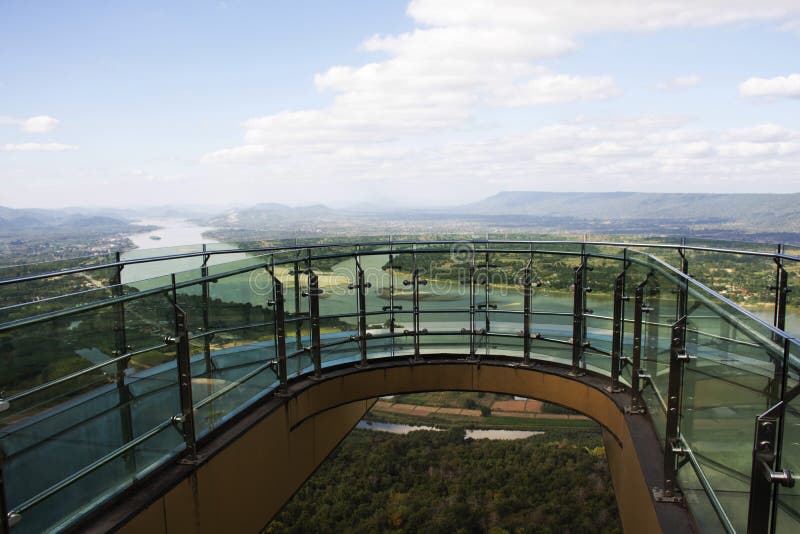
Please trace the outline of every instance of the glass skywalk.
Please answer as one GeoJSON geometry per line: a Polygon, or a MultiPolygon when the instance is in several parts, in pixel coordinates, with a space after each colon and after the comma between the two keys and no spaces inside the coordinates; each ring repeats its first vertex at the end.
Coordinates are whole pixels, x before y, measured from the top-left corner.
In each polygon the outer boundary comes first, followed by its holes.
{"type": "MultiPolygon", "coordinates": [[[[702,531],[797,532],[800,527],[800,493],[794,482],[800,470],[800,346],[792,334],[800,328],[792,309],[787,307],[788,277],[800,269],[800,257],[754,244],[620,243],[545,241],[454,240],[288,245],[219,250],[201,246],[138,253],[135,260],[109,256],[0,268],[0,436],[3,528],[17,534],[64,527],[165,463],[192,456],[205,435],[296,378],[380,359],[403,358],[413,364],[433,355],[452,355],[470,363],[485,357],[504,357],[525,365],[541,360],[564,364],[574,372],[607,375],[609,389],[629,391],[631,410],[650,417],[665,448],[664,484],[657,497],[684,499],[702,531]],[[773,287],[770,304],[750,312],[692,277],[691,265],[712,264],[721,258],[735,262],[743,272],[758,273],[773,287]]],[[[738,284],[734,269],[722,273],[738,284]]]]}

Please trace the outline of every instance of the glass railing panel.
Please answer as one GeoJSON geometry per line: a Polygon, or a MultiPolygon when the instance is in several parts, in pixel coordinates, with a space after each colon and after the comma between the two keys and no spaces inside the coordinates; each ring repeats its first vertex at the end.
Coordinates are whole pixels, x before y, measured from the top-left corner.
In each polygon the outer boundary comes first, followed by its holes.
{"type": "MultiPolygon", "coordinates": [[[[783,418],[783,435],[781,441],[780,469],[790,469],[795,479],[794,487],[779,486],[777,492],[775,523],[775,532],[779,534],[788,534],[800,531],[800,397],[796,397],[786,405],[783,418]]],[[[787,393],[798,386],[797,370],[800,363],[800,346],[792,344],[790,353],[795,362],[788,382],[787,393]]]]}
{"type": "Polygon", "coordinates": [[[571,293],[574,280],[574,272],[581,262],[580,258],[581,246],[574,244],[568,245],[536,245],[533,255],[532,267],[542,284],[541,293],[563,298],[571,293]]]}
{"type": "Polygon", "coordinates": [[[611,360],[612,342],[613,322],[610,317],[594,316],[585,316],[586,332],[586,338],[589,344],[584,350],[584,359],[586,363],[586,367],[592,371],[602,373],[610,376],[611,370],[611,360]]]}
{"type": "Polygon", "coordinates": [[[3,370],[0,374],[0,390],[10,403],[10,408],[0,414],[4,425],[26,419],[102,385],[113,381],[117,373],[117,364],[101,365],[115,358],[116,342],[114,334],[114,312],[109,306],[76,314],[53,318],[43,322],[29,324],[0,334],[2,349],[3,370]]]}
{"type": "Polygon", "coordinates": [[[357,284],[357,272],[355,259],[351,255],[340,258],[326,260],[320,265],[313,259],[311,266],[318,278],[318,283],[322,293],[319,298],[320,317],[328,317],[320,322],[323,333],[346,332],[353,332],[358,330],[359,297],[357,288],[349,289],[357,284]]]}
{"type": "Polygon", "coordinates": [[[672,326],[679,319],[678,302],[680,286],[673,278],[664,275],[661,270],[652,270],[644,290],[644,307],[642,331],[641,368],[649,377],[641,382],[642,396],[648,407],[659,437],[664,438],[665,425],[663,404],[666,400],[668,393],[672,326]]]}
{"type": "MultiPolygon", "coordinates": [[[[42,300],[111,285],[117,270],[116,268],[104,268],[73,274],[66,274],[44,279],[19,282],[0,286],[0,307],[8,306],[38,300],[42,300]]],[[[23,265],[0,267],[0,280],[9,279],[107,264],[115,262],[116,258],[115,254],[101,254],[101,255],[59,260],[23,265]]]]}
{"type": "MultiPolygon", "coordinates": [[[[40,531],[43,526],[51,527],[55,522],[86,510],[86,506],[129,483],[156,461],[160,461],[182,442],[177,432],[170,428],[174,436],[169,445],[160,444],[155,454],[137,454],[156,442],[154,428],[178,413],[176,368],[171,362],[159,365],[145,366],[141,362],[152,361],[149,352],[155,352],[157,360],[162,358],[160,349],[134,354],[124,374],[116,375],[118,381],[106,376],[104,382],[76,397],[53,397],[58,404],[37,407],[35,415],[23,421],[16,421],[5,427],[2,445],[7,454],[4,468],[9,508],[22,512],[24,519],[19,528],[21,532],[40,531]],[[43,492],[84,470],[88,472],[50,497],[42,498],[43,492]],[[115,454],[122,447],[130,447],[130,452],[115,454]],[[54,463],[45,459],[58,457],[59,461],[54,463]]],[[[166,357],[174,361],[174,354],[166,357]]]]}
{"type": "MultiPolygon", "coordinates": [[[[585,294],[584,320],[585,324],[584,339],[590,344],[584,353],[584,358],[588,367],[595,371],[610,374],[613,326],[614,294],[614,288],[616,277],[622,272],[623,266],[622,260],[593,257],[589,256],[586,261],[587,270],[586,275],[585,287],[589,289],[585,294]]],[[[592,252],[598,254],[615,254],[619,251],[605,250],[609,247],[587,247],[587,252],[592,252]]]]}
{"type": "Polygon", "coordinates": [[[203,361],[204,355],[193,356],[197,365],[193,365],[192,393],[196,408],[195,424],[198,437],[217,427],[229,418],[232,414],[237,413],[252,400],[274,388],[277,384],[277,372],[275,346],[273,341],[264,341],[259,343],[230,348],[212,349],[210,371],[201,372],[208,368],[203,361]]]}
{"type": "MultiPolygon", "coordinates": [[[[19,284],[16,289],[23,291],[31,291],[37,300],[10,305],[0,308],[0,324],[73,308],[106,300],[125,292],[125,286],[105,287],[90,287],[76,293],[64,294],[57,296],[44,297],[40,299],[34,288],[27,287],[29,283],[35,285],[40,282],[27,282],[19,284]]],[[[43,281],[52,284],[58,284],[57,280],[50,279],[43,281]]]]}
{"type": "Polygon", "coordinates": [[[355,338],[358,334],[357,330],[327,333],[322,336],[322,343],[321,358],[323,367],[325,367],[360,361],[360,342],[355,338]]]}
{"type": "Polygon", "coordinates": [[[273,290],[272,279],[262,267],[254,270],[220,278],[218,282],[209,284],[209,330],[214,333],[214,341],[228,347],[251,344],[271,340],[274,321],[274,311],[268,304],[273,298],[273,290]]]}
{"type": "Polygon", "coordinates": [[[632,366],[634,333],[635,327],[635,301],[636,289],[640,284],[644,288],[652,270],[651,268],[641,256],[629,253],[630,260],[625,271],[625,286],[624,295],[625,299],[622,304],[624,321],[622,325],[623,337],[622,348],[623,360],[621,374],[630,384],[632,366]]]}
{"type": "MultiPolygon", "coordinates": [[[[687,251],[686,255],[688,260],[689,272],[696,280],[739,305],[749,308],[762,319],[771,324],[773,323],[774,293],[769,287],[775,285],[776,267],[772,258],[768,257],[718,252],[696,251],[687,251]]],[[[767,252],[776,252],[773,247],[767,252]]]]}
{"type": "Polygon", "coordinates": [[[685,245],[690,246],[713,248],[736,250],[771,253],[776,251],[777,243],[748,241],[707,238],[689,237],[685,239],[685,245]]]}
{"type": "Polygon", "coordinates": [[[683,368],[683,410],[680,430],[687,441],[711,486],[735,528],[744,531],[746,524],[752,457],[753,425],[756,417],[778,400],[781,379],[775,374],[781,367],[783,340],[775,341],[769,328],[753,319],[740,310],[713,296],[691,287],[688,300],[687,354],[694,357],[683,368]]]}
{"type": "MultiPolygon", "coordinates": [[[[59,531],[73,521],[96,507],[101,501],[118,492],[149,471],[168,460],[184,447],[182,437],[168,419],[152,429],[151,434],[124,453],[111,457],[104,463],[64,488],[48,497],[30,503],[22,513],[22,520],[14,529],[15,533],[35,533],[49,531],[59,531]]],[[[69,444],[62,442],[54,444],[56,456],[63,460],[68,453],[69,444]]],[[[84,440],[83,453],[92,449],[91,443],[98,441],[95,435],[93,440],[84,440]]],[[[60,462],[45,462],[58,470],[60,462]]],[[[6,481],[11,476],[6,470],[6,481]]]]}
{"type": "Polygon", "coordinates": [[[411,306],[410,302],[403,302],[404,310],[395,314],[395,325],[394,352],[396,356],[404,356],[413,355],[414,351],[413,335],[411,333],[414,327],[413,318],[413,314],[405,309],[411,310],[411,306]]]}
{"type": "Polygon", "coordinates": [[[391,356],[393,352],[393,339],[390,337],[394,329],[392,325],[394,316],[391,309],[391,305],[401,305],[393,302],[392,291],[392,273],[389,254],[387,248],[367,250],[381,253],[373,254],[363,253],[359,260],[364,272],[365,281],[368,285],[365,291],[367,333],[372,336],[367,341],[367,358],[379,358],[391,356]]]}
{"type": "MultiPolygon", "coordinates": [[[[170,275],[170,274],[199,269],[203,262],[202,256],[193,256],[189,257],[166,260],[156,260],[126,265],[122,273],[122,282],[139,287],[138,282],[170,275]]],[[[154,258],[160,256],[170,256],[202,252],[202,245],[187,245],[175,247],[167,247],[156,249],[137,249],[124,252],[120,258],[124,261],[138,259],[154,258]]]]}
{"type": "MultiPolygon", "coordinates": [[[[163,345],[165,336],[175,336],[175,311],[171,301],[172,295],[168,292],[147,295],[147,296],[124,302],[126,339],[129,351],[138,352],[148,348],[163,345]]],[[[175,352],[171,350],[165,353],[149,352],[133,357],[132,364],[138,368],[149,368],[172,360],[175,352]]]]}
{"type": "MultiPolygon", "coordinates": [[[[427,334],[422,334],[420,337],[421,354],[423,357],[427,354],[446,354],[469,355],[469,334],[451,333],[444,333],[441,331],[434,332],[432,331],[427,334]]],[[[481,355],[481,352],[476,353],[481,355]]]]}
{"type": "Polygon", "coordinates": [[[534,334],[538,334],[542,339],[551,339],[563,342],[571,342],[572,335],[573,319],[571,304],[568,307],[557,305],[550,309],[554,311],[546,311],[535,308],[539,299],[534,296],[534,310],[531,320],[532,322],[531,329],[534,334]]]}
{"type": "Polygon", "coordinates": [[[800,385],[800,344],[794,339],[787,344],[788,350],[785,355],[787,364],[786,383],[784,393],[786,401],[782,412],[774,407],[772,414],[780,417],[778,429],[780,434],[777,451],[779,456],[778,469],[791,471],[794,479],[794,486],[788,487],[778,484],[775,496],[773,520],[775,531],[780,534],[799,531],[800,527],[800,491],[798,483],[800,479],[800,396],[794,398],[800,385]]]}
{"type": "MultiPolygon", "coordinates": [[[[534,339],[531,342],[531,358],[562,364],[568,366],[572,364],[572,345],[568,339],[560,340],[553,337],[534,339]]],[[[570,318],[570,326],[571,324],[571,316],[570,318]]]]}
{"type": "MultiPolygon", "coordinates": [[[[524,356],[524,340],[522,336],[524,328],[525,290],[523,285],[526,274],[526,268],[531,259],[531,254],[527,246],[511,247],[506,244],[492,245],[503,248],[503,252],[494,252],[489,255],[489,267],[487,271],[486,283],[483,287],[482,298],[478,299],[479,304],[485,305],[482,311],[483,326],[490,335],[486,340],[489,345],[489,352],[518,357],[524,356]]],[[[530,277],[535,282],[535,276],[531,268],[530,277]]],[[[536,291],[536,287],[531,287],[532,294],[536,291]]]]}
{"type": "Polygon", "coordinates": [[[8,279],[32,275],[55,272],[92,265],[99,265],[109,263],[115,261],[115,253],[102,254],[40,261],[25,263],[10,263],[0,266],[0,280],[8,279]]]}
{"type": "MultiPolygon", "coordinates": [[[[691,465],[688,464],[678,470],[677,476],[681,491],[687,505],[691,511],[692,517],[698,527],[699,532],[705,533],[722,534],[726,532],[712,503],[710,495],[706,492],[691,465]]],[[[746,504],[744,510],[746,514],[746,504]]]]}
{"type": "Polygon", "coordinates": [[[312,354],[310,350],[311,344],[310,327],[307,318],[299,321],[302,333],[299,341],[295,338],[287,339],[287,374],[289,379],[297,378],[302,374],[313,369],[313,361],[312,354]]]}

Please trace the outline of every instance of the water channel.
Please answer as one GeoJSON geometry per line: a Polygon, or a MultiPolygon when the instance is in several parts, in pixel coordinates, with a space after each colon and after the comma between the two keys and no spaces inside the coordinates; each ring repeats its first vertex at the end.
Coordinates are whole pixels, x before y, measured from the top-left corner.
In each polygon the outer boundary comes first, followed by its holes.
{"type": "MultiPolygon", "coordinates": [[[[546,434],[542,431],[530,431],[487,429],[467,429],[465,432],[465,439],[515,440],[520,439],[524,439],[533,436],[546,434]]],[[[436,427],[421,425],[413,425],[366,421],[361,420],[355,428],[405,435],[414,431],[442,431],[443,429],[436,427]]]]}
{"type": "MultiPolygon", "coordinates": [[[[123,259],[203,251],[203,242],[208,250],[234,249],[234,245],[204,238],[203,233],[213,228],[199,226],[182,219],[145,219],[140,224],[157,225],[159,229],[128,236],[139,248],[124,253],[123,259]]],[[[386,254],[362,255],[360,263],[371,286],[366,295],[367,310],[378,311],[389,304],[388,294],[390,286],[394,285],[394,305],[404,307],[397,312],[398,323],[410,323],[411,291],[402,284],[409,276],[412,259],[410,254],[395,254],[394,261],[398,268],[394,275],[383,268],[389,260],[388,249],[386,254]]],[[[420,288],[421,324],[435,323],[437,329],[460,330],[468,319],[470,300],[468,287],[451,279],[437,280],[434,275],[427,285],[420,288]],[[437,310],[465,310],[460,312],[437,314],[437,310]]],[[[356,267],[353,258],[347,258],[325,271],[317,270],[324,293],[320,300],[320,315],[356,314],[357,309],[356,292],[347,286],[356,281],[356,267]]],[[[272,285],[268,273],[259,269],[250,273],[220,280],[211,286],[211,297],[223,301],[264,305],[272,296],[272,285]]],[[[123,282],[141,289],[165,284],[164,276],[173,273],[186,273],[181,278],[198,277],[203,258],[194,257],[127,266],[123,272],[123,282]]],[[[513,333],[519,330],[521,319],[502,312],[523,310],[523,291],[511,279],[505,284],[494,284],[490,290],[489,303],[496,307],[488,314],[494,316],[492,331],[513,333]]],[[[534,311],[545,310],[550,314],[570,314],[574,305],[571,291],[546,291],[536,290],[533,301],[534,311]]],[[[210,258],[208,265],[222,272],[226,270],[267,261],[269,256],[258,257],[241,252],[210,258]]],[[[589,306],[596,315],[611,317],[613,304],[610,294],[596,293],[587,296],[589,306]]],[[[292,309],[294,283],[289,267],[275,269],[286,289],[287,312],[307,312],[307,309],[292,309]]],[[[571,328],[571,316],[540,315],[534,319],[540,324],[571,328]]],[[[787,331],[792,332],[800,329],[800,315],[790,310],[787,314],[787,331]]],[[[757,308],[750,311],[768,323],[772,324],[772,309],[757,308]]],[[[483,303],[487,299],[482,285],[476,288],[476,304],[483,303]]],[[[375,328],[385,320],[378,316],[369,318],[375,328]]],[[[425,272],[424,254],[418,254],[418,266],[425,272]]],[[[598,319],[595,326],[604,330],[611,326],[598,319]]],[[[355,327],[357,318],[351,316],[342,320],[355,327]]],[[[479,328],[487,315],[481,313],[479,328]]],[[[199,292],[199,288],[190,288],[187,293],[199,292]]],[[[306,282],[304,275],[300,280],[302,289],[306,282]]]]}

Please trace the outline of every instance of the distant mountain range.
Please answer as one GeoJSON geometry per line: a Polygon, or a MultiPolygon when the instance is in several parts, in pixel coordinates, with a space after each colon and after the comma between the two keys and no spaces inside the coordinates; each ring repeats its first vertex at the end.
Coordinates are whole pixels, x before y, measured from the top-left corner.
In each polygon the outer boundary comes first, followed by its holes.
{"type": "Polygon", "coordinates": [[[117,209],[91,208],[66,208],[57,210],[0,208],[0,238],[46,236],[111,234],[130,231],[131,220],[141,217],[172,218],[190,217],[198,223],[217,228],[214,235],[222,239],[238,239],[246,236],[278,238],[301,236],[371,235],[429,233],[467,233],[500,232],[680,235],[728,238],[761,239],[775,242],[800,243],[800,194],[685,194],[617,192],[601,193],[564,193],[521,191],[500,192],[480,201],[457,206],[417,209],[392,206],[390,202],[371,203],[345,209],[336,209],[321,204],[293,207],[275,203],[262,203],[247,207],[229,208],[206,206],[170,206],[117,209]]]}
{"type": "Polygon", "coordinates": [[[83,233],[96,234],[100,233],[109,234],[128,231],[130,227],[130,221],[124,218],[101,214],[89,209],[87,213],[81,213],[72,208],[60,209],[16,209],[0,206],[0,237],[7,238],[27,237],[46,233],[52,236],[83,233]]]}
{"type": "Polygon", "coordinates": [[[795,242],[800,238],[800,194],[683,194],[612,192],[606,193],[563,193],[520,191],[500,192],[478,202],[447,208],[405,209],[387,206],[365,205],[348,209],[333,209],[323,205],[292,207],[274,203],[260,204],[244,209],[232,209],[221,215],[201,220],[204,224],[238,232],[275,232],[285,236],[293,232],[298,235],[339,232],[370,234],[398,232],[461,232],[499,230],[543,232],[584,232],[614,234],[652,234],[697,235],[726,238],[742,237],[795,242]]]}
{"type": "Polygon", "coordinates": [[[458,208],[470,213],[569,217],[585,220],[677,220],[699,224],[730,224],[747,226],[761,230],[785,228],[788,224],[795,230],[800,230],[800,194],[740,194],[648,193],[615,192],[607,193],[556,193],[513,191],[499,193],[478,202],[458,208]]]}

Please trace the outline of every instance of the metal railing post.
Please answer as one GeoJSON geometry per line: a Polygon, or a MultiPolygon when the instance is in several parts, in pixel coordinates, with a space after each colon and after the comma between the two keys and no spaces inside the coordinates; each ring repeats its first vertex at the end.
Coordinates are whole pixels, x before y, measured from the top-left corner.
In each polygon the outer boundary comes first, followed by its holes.
{"type": "Polygon", "coordinates": [[[677,472],[677,453],[681,451],[679,436],[679,424],[681,413],[681,405],[682,395],[681,390],[683,378],[683,363],[688,360],[683,343],[685,338],[686,318],[684,315],[671,326],[671,337],[666,419],[664,457],[664,485],[660,500],[668,500],[675,501],[678,497],[676,476],[677,472]]]}
{"type": "Polygon", "coordinates": [[[583,351],[585,347],[584,335],[585,307],[585,294],[592,289],[585,286],[586,257],[582,252],[581,261],[581,265],[575,268],[574,274],[573,293],[573,325],[572,348],[572,365],[571,374],[577,375],[584,372],[585,363],[583,360],[583,351]]]}
{"type": "MultiPolygon", "coordinates": [[[[773,323],[775,327],[781,330],[785,330],[785,318],[788,288],[787,279],[787,273],[785,269],[781,258],[775,257],[773,260],[776,267],[775,282],[770,288],[774,293],[774,314],[773,323]]],[[[777,245],[777,254],[783,254],[783,245],[777,245]]]]}
{"type": "Polygon", "coordinates": [[[607,390],[612,393],[617,393],[623,390],[619,380],[621,369],[622,346],[623,342],[622,335],[623,311],[624,289],[625,275],[624,271],[615,278],[613,298],[612,347],[611,354],[612,358],[611,365],[611,383],[607,390]]]}
{"type": "Polygon", "coordinates": [[[308,279],[308,290],[304,295],[309,297],[309,309],[311,336],[311,346],[310,348],[314,370],[314,378],[321,378],[321,358],[320,314],[319,307],[319,297],[323,290],[319,288],[319,283],[318,276],[310,268],[307,269],[308,279]]]}
{"type": "Polygon", "coordinates": [[[166,341],[176,345],[179,393],[181,414],[175,417],[174,421],[180,424],[187,450],[186,461],[193,463],[197,461],[196,437],[194,419],[194,409],[192,393],[192,380],[188,323],[187,313],[178,305],[175,277],[173,273],[172,278],[172,287],[173,305],[175,317],[175,337],[167,337],[166,341]]]}
{"type": "Polygon", "coordinates": [[[12,518],[8,510],[6,498],[5,485],[3,475],[4,454],[2,448],[0,448],[0,524],[0,534],[9,534],[11,526],[12,518]]]}
{"type": "MultiPolygon", "coordinates": [[[[202,293],[202,312],[203,330],[204,360],[206,368],[206,372],[210,374],[213,369],[213,362],[211,356],[211,343],[213,335],[208,333],[210,330],[210,288],[208,280],[204,280],[201,285],[202,293]]],[[[210,258],[209,254],[203,255],[203,262],[201,268],[201,276],[206,279],[209,275],[208,262],[210,258]]],[[[207,252],[207,245],[203,243],[203,252],[207,252]]]]}
{"type": "MultiPolygon", "coordinates": [[[[295,318],[298,319],[301,314],[301,300],[300,277],[300,271],[299,262],[295,260],[292,275],[293,273],[294,293],[294,310],[295,318]]],[[[295,334],[296,350],[300,350],[303,348],[302,341],[302,320],[295,320],[295,334]]]]}
{"type": "Polygon", "coordinates": [[[532,278],[532,257],[527,263],[525,268],[522,282],[524,290],[523,303],[523,361],[524,365],[530,365],[531,341],[530,337],[531,331],[531,309],[532,287],[533,283],[532,278]]]}
{"type": "Polygon", "coordinates": [[[412,250],[412,261],[413,265],[412,274],[412,279],[402,281],[405,286],[411,285],[412,289],[412,302],[413,324],[413,332],[405,331],[406,334],[411,333],[413,336],[413,342],[414,352],[413,359],[417,360],[421,358],[419,337],[421,333],[423,334],[427,333],[427,330],[421,332],[420,325],[419,292],[419,285],[427,285],[427,280],[423,280],[419,278],[419,270],[417,266],[416,253],[412,250]]]}
{"type": "Polygon", "coordinates": [[[774,468],[774,452],[777,424],[777,418],[762,416],[756,416],[751,471],[747,533],[752,534],[766,534],[770,532],[771,505],[773,489],[773,484],[764,474],[765,469],[771,472],[774,468]]]}
{"type": "Polygon", "coordinates": [[[283,283],[276,276],[273,269],[266,268],[273,281],[273,300],[267,303],[273,306],[274,324],[274,333],[276,350],[278,378],[282,392],[286,390],[288,382],[288,372],[286,348],[285,309],[285,299],[283,283]]]}
{"type": "Polygon", "coordinates": [[[644,291],[649,278],[647,278],[635,288],[632,351],[631,388],[631,404],[629,410],[632,413],[645,413],[641,400],[640,376],[641,372],[642,337],[643,315],[645,311],[644,300],[644,291]]]}
{"type": "MultiPolygon", "coordinates": [[[[113,327],[115,343],[115,356],[120,356],[126,354],[129,349],[127,342],[124,303],[120,302],[115,302],[112,307],[114,316],[113,321],[113,327]]],[[[122,281],[122,275],[123,265],[120,264],[120,252],[116,252],[116,256],[117,268],[112,280],[112,293],[113,297],[121,297],[123,294],[122,281]]],[[[117,362],[117,384],[124,383],[124,373],[130,359],[126,358],[117,362]]]]}
{"type": "MultiPolygon", "coordinates": [[[[468,279],[460,281],[463,284],[467,284],[469,288],[469,358],[476,358],[475,327],[476,306],[475,291],[476,280],[475,275],[475,256],[474,249],[471,255],[470,264],[468,268],[468,279]]],[[[463,329],[462,334],[466,332],[463,329]]]]}
{"type": "Polygon", "coordinates": [[[484,285],[484,302],[476,305],[476,310],[484,310],[484,327],[479,332],[475,332],[476,336],[478,333],[482,334],[485,341],[484,352],[488,357],[489,353],[489,333],[491,328],[490,309],[496,309],[497,305],[490,303],[491,286],[490,277],[490,269],[497,266],[489,263],[490,257],[489,247],[487,238],[485,254],[485,259],[483,268],[484,272],[484,276],[479,282],[484,285]]]}
{"type": "MultiPolygon", "coordinates": [[[[647,288],[647,305],[643,310],[648,316],[646,332],[646,352],[643,367],[647,371],[651,370],[648,364],[646,369],[645,366],[648,362],[657,362],[658,358],[660,336],[661,298],[660,300],[661,289],[659,286],[658,278],[652,277],[649,282],[647,288]]],[[[674,321],[680,318],[676,309],[676,313],[672,320],[674,321]]]]}
{"type": "MultiPolygon", "coordinates": [[[[491,328],[490,314],[489,312],[494,306],[490,302],[491,287],[490,289],[491,281],[490,268],[495,266],[490,264],[490,255],[488,242],[487,240],[485,255],[485,273],[484,296],[484,302],[483,306],[485,311],[484,316],[485,319],[484,324],[485,331],[484,335],[488,336],[491,328]]],[[[486,341],[488,351],[488,338],[487,336],[486,341]]]]}
{"type": "Polygon", "coordinates": [[[395,311],[404,309],[399,305],[395,305],[394,266],[394,260],[393,247],[390,241],[389,266],[389,306],[382,306],[382,311],[389,311],[389,331],[391,343],[391,356],[394,356],[395,348],[395,330],[396,326],[395,311]]]}
{"type": "Polygon", "coordinates": [[[359,320],[359,333],[356,339],[359,343],[360,353],[360,366],[367,366],[367,346],[366,341],[368,336],[367,329],[366,306],[366,289],[371,287],[370,283],[365,282],[365,274],[358,257],[354,257],[357,275],[357,280],[356,284],[349,284],[349,289],[357,289],[357,300],[359,320]]]}
{"type": "MultiPolygon", "coordinates": [[[[798,478],[790,469],[780,469],[780,460],[783,436],[783,425],[786,407],[800,395],[800,386],[796,385],[789,391],[784,391],[781,400],[762,414],[755,418],[755,426],[751,470],[747,533],[752,534],[764,534],[775,531],[775,521],[777,510],[778,485],[789,488],[794,487],[798,478]]],[[[788,339],[784,345],[787,356],[789,349],[788,339]]]]}
{"type": "MultiPolygon", "coordinates": [[[[120,423],[123,443],[128,443],[134,439],[133,420],[131,409],[131,402],[133,397],[125,380],[126,374],[130,359],[126,357],[118,361],[116,365],[116,375],[115,380],[117,389],[120,423]]],[[[115,346],[114,356],[118,357],[127,353],[130,349],[127,343],[125,311],[124,302],[115,302],[112,307],[114,316],[113,323],[115,346]]],[[[116,252],[116,259],[117,267],[112,282],[112,293],[114,297],[120,297],[124,294],[122,284],[122,272],[124,265],[120,264],[120,252],[116,252]]],[[[132,474],[136,471],[135,453],[126,453],[124,457],[127,470],[132,474]]]]}

